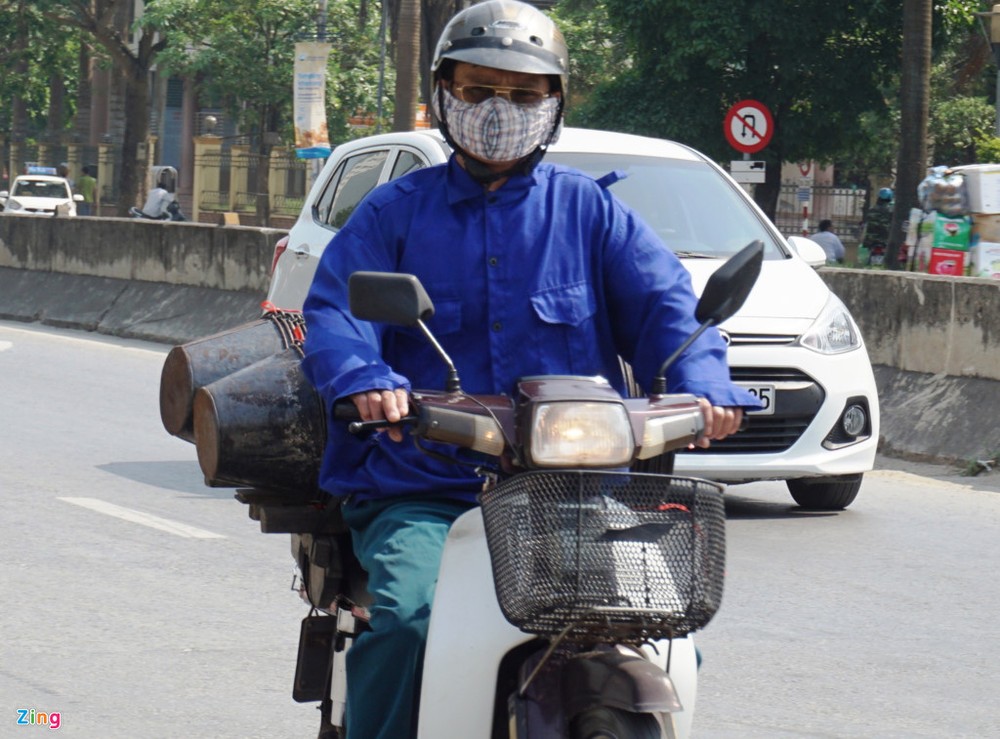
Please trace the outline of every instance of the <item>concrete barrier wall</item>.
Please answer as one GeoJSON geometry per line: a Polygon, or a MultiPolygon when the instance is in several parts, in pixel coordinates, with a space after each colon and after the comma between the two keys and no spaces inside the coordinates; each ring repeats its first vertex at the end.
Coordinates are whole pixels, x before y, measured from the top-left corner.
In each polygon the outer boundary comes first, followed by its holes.
{"type": "MultiPolygon", "coordinates": [[[[229,227],[192,223],[168,223],[116,218],[85,218],[67,219],[0,216],[0,267],[266,294],[274,245],[286,231],[248,227],[229,227]]],[[[819,273],[846,304],[859,323],[873,363],[914,372],[1000,380],[1000,281],[883,271],[822,268],[819,273]]]]}
{"type": "Polygon", "coordinates": [[[887,271],[821,268],[820,274],[831,288],[846,304],[859,324],[873,363],[919,373],[1000,380],[1000,280],[942,277],[923,274],[887,271]]]}
{"type": "Polygon", "coordinates": [[[275,242],[287,232],[281,230],[180,222],[158,222],[136,219],[106,218],[46,218],[0,215],[0,267],[228,290],[266,292],[275,242]]]}
{"type": "MultiPolygon", "coordinates": [[[[257,319],[266,291],[274,244],[285,231],[203,224],[146,222],[111,218],[61,219],[0,215],[0,318],[43,323],[177,345],[257,319]]],[[[819,273],[846,304],[860,325],[875,371],[882,411],[881,451],[897,456],[944,462],[962,462],[995,454],[1000,447],[1000,306],[1000,281],[824,267],[819,273]]]]}

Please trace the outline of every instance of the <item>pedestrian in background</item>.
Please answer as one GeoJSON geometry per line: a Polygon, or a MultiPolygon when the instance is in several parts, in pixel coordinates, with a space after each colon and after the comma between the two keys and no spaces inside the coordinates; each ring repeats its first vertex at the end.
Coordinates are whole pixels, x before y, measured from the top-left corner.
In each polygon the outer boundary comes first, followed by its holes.
{"type": "Polygon", "coordinates": [[[82,170],[83,173],[78,184],[78,193],[83,196],[84,200],[78,204],[78,215],[85,216],[95,215],[94,211],[96,199],[96,194],[97,182],[93,175],[93,168],[89,165],[85,165],[82,170]]]}
{"type": "Polygon", "coordinates": [[[831,230],[832,224],[831,219],[824,219],[820,221],[817,232],[810,237],[815,242],[819,244],[826,253],[828,263],[843,263],[845,254],[845,248],[837,235],[831,230]]]}
{"type": "Polygon", "coordinates": [[[70,186],[71,190],[75,190],[75,182],[70,176],[70,170],[67,162],[61,162],[57,168],[57,175],[66,179],[70,186]]]}

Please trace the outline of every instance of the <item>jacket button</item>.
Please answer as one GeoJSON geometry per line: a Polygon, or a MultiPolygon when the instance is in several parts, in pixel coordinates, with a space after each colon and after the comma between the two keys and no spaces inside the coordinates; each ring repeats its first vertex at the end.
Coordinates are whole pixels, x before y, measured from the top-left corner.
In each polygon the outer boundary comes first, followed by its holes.
{"type": "Polygon", "coordinates": [[[498,321],[493,323],[492,328],[493,332],[498,332],[502,330],[502,326],[501,322],[498,321]]]}
{"type": "Polygon", "coordinates": [[[499,261],[498,258],[494,257],[490,257],[488,261],[488,264],[493,267],[497,266],[499,261]]]}

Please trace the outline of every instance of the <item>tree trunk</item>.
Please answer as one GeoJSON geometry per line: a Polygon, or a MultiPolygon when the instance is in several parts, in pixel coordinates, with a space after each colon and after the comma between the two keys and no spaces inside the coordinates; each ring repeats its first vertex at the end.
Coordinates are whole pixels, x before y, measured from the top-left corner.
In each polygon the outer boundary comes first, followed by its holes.
{"type": "Polygon", "coordinates": [[[47,117],[47,126],[46,137],[51,145],[59,147],[64,143],[62,135],[64,128],[66,110],[65,105],[66,89],[64,79],[61,74],[53,74],[49,80],[50,93],[47,117]]]}
{"type": "Polygon", "coordinates": [[[254,190],[255,194],[255,213],[258,227],[268,227],[270,223],[270,204],[269,175],[271,152],[273,145],[271,132],[275,123],[276,113],[268,106],[261,112],[258,125],[260,129],[257,150],[258,159],[255,174],[254,190]]]}
{"type": "Polygon", "coordinates": [[[420,0],[401,0],[399,7],[399,31],[396,49],[396,68],[397,72],[393,131],[408,131],[413,129],[416,114],[417,96],[419,77],[421,11],[420,0]]]}
{"type": "MultiPolygon", "coordinates": [[[[437,42],[449,20],[458,12],[466,8],[471,4],[470,0],[422,0],[421,9],[421,24],[422,28],[421,41],[420,69],[429,69],[432,61],[437,42]]],[[[422,99],[429,104],[432,96],[430,74],[425,79],[421,80],[420,91],[422,99]]],[[[431,124],[436,125],[437,121],[433,119],[431,124]]],[[[430,104],[427,109],[432,110],[430,104]]]]}
{"type": "Polygon", "coordinates": [[[122,160],[120,169],[121,183],[120,197],[117,206],[117,216],[128,217],[129,208],[134,205],[140,208],[143,204],[139,200],[148,171],[148,162],[146,154],[149,126],[149,88],[144,70],[136,69],[133,73],[125,75],[124,86],[124,106],[125,122],[122,146],[122,160]]]}
{"type": "Polygon", "coordinates": [[[929,112],[932,18],[932,0],[904,0],[900,101],[901,123],[901,139],[896,171],[895,204],[885,263],[888,269],[900,269],[899,255],[904,237],[902,225],[908,218],[911,208],[918,206],[917,187],[925,175],[928,148],[927,139],[929,112]]]}
{"type": "Polygon", "coordinates": [[[78,59],[78,69],[79,79],[76,100],[76,115],[74,121],[74,136],[77,144],[88,145],[93,144],[91,133],[91,103],[92,93],[91,70],[92,65],[91,61],[90,46],[86,43],[81,43],[78,59]]]}

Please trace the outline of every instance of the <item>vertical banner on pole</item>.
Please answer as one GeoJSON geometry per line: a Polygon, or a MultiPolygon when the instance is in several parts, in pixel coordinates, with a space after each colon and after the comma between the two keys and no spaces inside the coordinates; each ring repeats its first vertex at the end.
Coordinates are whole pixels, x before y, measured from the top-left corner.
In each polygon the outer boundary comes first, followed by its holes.
{"type": "Polygon", "coordinates": [[[296,42],[295,49],[294,78],[294,125],[296,156],[303,159],[324,158],[330,156],[331,150],[325,112],[325,95],[326,69],[330,46],[326,41],[296,42]]]}

